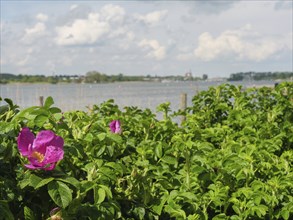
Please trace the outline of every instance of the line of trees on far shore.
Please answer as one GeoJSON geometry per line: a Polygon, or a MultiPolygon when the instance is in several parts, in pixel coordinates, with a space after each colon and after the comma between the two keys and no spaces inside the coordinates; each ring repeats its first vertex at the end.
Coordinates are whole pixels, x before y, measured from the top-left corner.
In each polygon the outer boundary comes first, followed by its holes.
{"type": "Polygon", "coordinates": [[[131,81],[157,81],[168,80],[172,81],[197,80],[206,80],[208,77],[205,73],[202,78],[200,77],[192,77],[192,75],[186,75],[180,76],[182,75],[174,76],[149,76],[151,75],[144,76],[140,75],[136,76],[131,76],[120,73],[116,75],[109,75],[96,71],[90,71],[83,75],[56,75],[52,76],[38,75],[21,75],[23,74],[16,75],[8,73],[0,73],[0,84],[15,82],[28,83],[50,83],[54,84],[59,83],[101,83],[131,81]]]}
{"type": "MultiPolygon", "coordinates": [[[[181,75],[173,76],[175,75],[167,76],[149,76],[151,75],[144,76],[140,75],[134,76],[125,75],[121,73],[114,75],[109,75],[96,71],[90,71],[83,75],[53,75],[49,76],[41,75],[27,75],[19,74],[17,75],[9,73],[0,73],[0,84],[11,83],[15,82],[26,83],[50,83],[54,84],[59,83],[105,83],[112,82],[135,81],[165,81],[163,80],[172,81],[187,81],[208,80],[214,80],[209,78],[207,74],[203,74],[202,77],[196,77],[192,76],[191,72],[181,75]]],[[[286,71],[288,72],[246,72],[232,73],[229,78],[220,78],[224,81],[231,81],[254,80],[287,80],[285,79],[293,80],[293,72],[286,71]]]]}
{"type": "Polygon", "coordinates": [[[285,72],[242,72],[230,74],[230,76],[228,79],[228,81],[233,81],[252,80],[278,80],[293,79],[293,72],[283,71],[285,72]]]}

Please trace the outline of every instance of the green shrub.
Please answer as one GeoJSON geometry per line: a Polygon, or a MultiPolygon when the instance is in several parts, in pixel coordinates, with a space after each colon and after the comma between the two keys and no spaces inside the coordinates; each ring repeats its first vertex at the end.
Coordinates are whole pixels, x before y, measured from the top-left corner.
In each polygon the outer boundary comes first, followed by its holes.
{"type": "Polygon", "coordinates": [[[60,109],[54,106],[52,97],[47,98],[43,107],[35,106],[22,110],[9,99],[2,100],[8,103],[0,107],[0,219],[150,219],[211,219],[215,220],[224,219],[238,220],[243,219],[288,219],[293,216],[293,173],[292,169],[293,153],[293,83],[281,83],[276,88],[244,89],[229,84],[213,87],[194,96],[190,107],[184,111],[170,112],[169,103],[164,103],[157,107],[164,117],[160,120],[156,119],[156,114],[147,109],[143,110],[136,107],[127,107],[122,110],[111,100],[95,106],[88,111],[73,111],[62,113],[60,109]],[[50,130],[64,139],[64,157],[52,171],[27,169],[24,165],[28,163],[26,158],[20,155],[16,141],[20,131],[26,126],[35,134],[43,130],[50,130]],[[111,132],[109,125],[112,120],[120,120],[122,132],[116,134],[111,132]],[[179,125],[175,119],[182,114],[187,119],[179,125]]]}

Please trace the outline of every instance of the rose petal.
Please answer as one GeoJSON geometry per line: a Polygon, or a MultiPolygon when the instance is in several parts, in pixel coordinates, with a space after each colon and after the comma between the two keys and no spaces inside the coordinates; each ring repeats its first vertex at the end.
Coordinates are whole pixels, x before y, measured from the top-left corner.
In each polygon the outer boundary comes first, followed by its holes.
{"type": "Polygon", "coordinates": [[[34,169],[32,170],[37,169],[41,169],[41,167],[37,166],[32,165],[34,164],[25,164],[25,168],[26,167],[29,169],[34,169]]]}
{"type": "Polygon", "coordinates": [[[116,127],[115,133],[120,133],[121,131],[120,121],[117,120],[115,125],[116,127]]]}
{"type": "Polygon", "coordinates": [[[120,125],[120,121],[118,120],[113,120],[109,125],[112,132],[115,133],[120,133],[121,129],[120,125]]]}
{"type": "Polygon", "coordinates": [[[20,132],[17,141],[19,150],[23,157],[24,156],[28,156],[30,153],[29,145],[30,147],[33,144],[35,137],[33,133],[31,132],[29,128],[25,127],[20,132]]]}
{"type": "Polygon", "coordinates": [[[28,159],[31,165],[32,165],[36,167],[42,167],[44,165],[43,162],[39,162],[37,158],[33,157],[30,155],[29,155],[28,159]]]}
{"type": "Polygon", "coordinates": [[[63,149],[64,141],[62,137],[55,135],[54,141],[53,139],[50,144],[51,146],[55,146],[55,147],[63,149]]]}
{"type": "Polygon", "coordinates": [[[58,161],[63,159],[64,152],[62,148],[57,147],[53,146],[48,146],[46,150],[45,156],[44,158],[44,162],[43,160],[42,164],[46,164],[58,162],[58,161]]]}
{"type": "Polygon", "coordinates": [[[52,170],[56,167],[56,163],[52,163],[54,164],[48,164],[45,166],[35,166],[32,164],[25,164],[25,168],[26,167],[29,169],[35,170],[36,169],[48,170],[52,170]]]}
{"type": "Polygon", "coordinates": [[[46,149],[46,146],[50,145],[50,143],[55,137],[55,135],[53,131],[47,130],[43,130],[45,131],[40,131],[37,135],[33,145],[33,150],[36,151],[41,152],[39,153],[45,154],[46,149]]]}
{"type": "Polygon", "coordinates": [[[109,124],[109,126],[112,132],[115,132],[115,123],[117,122],[113,121],[109,124]]]}
{"type": "Polygon", "coordinates": [[[53,209],[50,211],[50,216],[52,216],[59,212],[61,209],[60,207],[57,207],[53,209]]]}

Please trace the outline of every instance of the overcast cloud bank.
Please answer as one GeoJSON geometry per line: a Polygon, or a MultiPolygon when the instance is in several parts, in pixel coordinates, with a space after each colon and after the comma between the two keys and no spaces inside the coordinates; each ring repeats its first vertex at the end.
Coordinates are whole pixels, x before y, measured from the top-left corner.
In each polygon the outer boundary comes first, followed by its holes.
{"type": "Polygon", "coordinates": [[[228,76],[231,72],[252,71],[292,71],[292,25],[293,1],[229,1],[225,2],[201,1],[192,2],[186,1],[163,2],[133,1],[97,2],[93,1],[77,2],[66,1],[62,2],[46,1],[41,2],[28,1],[20,2],[1,1],[1,72],[32,74],[84,74],[90,70],[95,70],[110,74],[124,73],[130,75],[179,75],[191,70],[194,76],[205,74],[212,76],[228,76]]]}

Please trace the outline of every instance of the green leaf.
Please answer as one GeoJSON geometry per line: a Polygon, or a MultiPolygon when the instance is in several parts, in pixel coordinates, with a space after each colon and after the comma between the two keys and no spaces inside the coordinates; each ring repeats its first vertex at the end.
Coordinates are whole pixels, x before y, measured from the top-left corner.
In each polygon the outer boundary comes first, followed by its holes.
{"type": "Polygon", "coordinates": [[[159,201],[160,201],[160,204],[156,205],[153,205],[152,208],[158,215],[161,215],[162,210],[164,206],[168,199],[168,195],[169,196],[167,192],[166,191],[162,197],[161,197],[159,201]]]}
{"type": "Polygon", "coordinates": [[[283,210],[282,209],[281,214],[283,218],[283,219],[288,220],[290,216],[289,217],[290,213],[288,210],[283,210]]]}
{"type": "Polygon", "coordinates": [[[7,105],[2,105],[4,106],[0,106],[0,115],[4,114],[5,112],[9,111],[9,106],[7,105]]]}
{"type": "Polygon", "coordinates": [[[72,200],[72,195],[71,191],[67,185],[62,182],[58,181],[53,181],[48,184],[48,192],[53,201],[60,207],[65,208],[69,205],[72,200]]]}
{"type": "Polygon", "coordinates": [[[107,136],[112,140],[117,143],[118,143],[118,144],[122,142],[122,139],[120,135],[118,134],[109,133],[107,136]]]}
{"type": "Polygon", "coordinates": [[[78,189],[80,188],[80,182],[76,179],[73,177],[67,177],[69,176],[60,178],[56,179],[59,180],[63,182],[71,184],[73,186],[78,189]]]}
{"type": "Polygon", "coordinates": [[[97,146],[95,147],[100,149],[98,151],[95,155],[97,157],[98,157],[104,153],[106,148],[106,146],[101,146],[103,147],[97,146]]]}
{"type": "Polygon", "coordinates": [[[256,213],[258,216],[260,218],[265,215],[268,209],[268,207],[264,205],[259,205],[255,207],[256,209],[256,213]]]}
{"type": "Polygon", "coordinates": [[[110,157],[112,157],[114,154],[114,146],[110,145],[112,146],[107,145],[109,146],[106,146],[107,151],[110,157]]]}
{"type": "Polygon", "coordinates": [[[200,220],[201,219],[199,214],[192,214],[194,215],[189,215],[187,218],[187,220],[200,220]]]}
{"type": "Polygon", "coordinates": [[[227,217],[224,213],[220,213],[222,214],[219,214],[212,218],[212,220],[226,220],[227,218],[227,217]]]}
{"type": "Polygon", "coordinates": [[[108,186],[102,185],[97,185],[104,190],[106,194],[106,195],[108,198],[109,199],[113,198],[113,196],[111,190],[108,186]]]}
{"type": "Polygon", "coordinates": [[[50,178],[42,179],[35,187],[35,189],[39,188],[47,184],[53,180],[55,179],[51,177],[50,178]]]}
{"type": "Polygon", "coordinates": [[[62,115],[62,114],[61,111],[62,113],[61,109],[60,109],[56,107],[52,107],[48,110],[53,114],[57,114],[58,113],[62,115]]]}
{"type": "Polygon", "coordinates": [[[31,174],[30,177],[30,184],[28,184],[34,188],[36,188],[36,187],[39,183],[40,182],[42,181],[42,178],[39,177],[34,174],[31,174]]]}
{"type": "Polygon", "coordinates": [[[196,195],[194,193],[188,192],[182,192],[177,196],[184,198],[186,202],[187,201],[189,200],[191,200],[189,201],[196,200],[196,195]]]}
{"type": "Polygon", "coordinates": [[[21,189],[23,189],[27,186],[30,185],[31,180],[30,179],[30,175],[25,175],[23,179],[19,181],[19,185],[21,189]]]}
{"type": "Polygon", "coordinates": [[[54,117],[56,121],[61,122],[62,122],[63,114],[61,113],[54,113],[54,117]]]}
{"type": "Polygon", "coordinates": [[[116,177],[117,178],[115,174],[112,169],[111,169],[107,167],[102,167],[98,169],[98,172],[109,178],[114,181],[116,181],[116,177]]]}
{"type": "Polygon", "coordinates": [[[138,219],[142,220],[146,218],[144,218],[145,216],[145,208],[141,207],[136,207],[133,212],[138,216],[138,219]]]}
{"type": "Polygon", "coordinates": [[[45,115],[37,115],[34,120],[34,122],[38,127],[42,127],[44,124],[48,119],[49,118],[45,115]]]}
{"type": "Polygon", "coordinates": [[[87,133],[87,134],[84,139],[84,140],[88,142],[92,142],[93,138],[93,134],[91,133],[87,133]]]}
{"type": "Polygon", "coordinates": [[[6,103],[8,103],[10,107],[13,107],[13,101],[11,99],[7,98],[4,99],[6,103]]]}
{"type": "Polygon", "coordinates": [[[234,205],[233,204],[232,208],[235,212],[235,213],[240,215],[241,213],[241,212],[238,206],[234,205]]]}
{"type": "Polygon", "coordinates": [[[104,166],[111,167],[112,168],[122,176],[123,174],[123,168],[121,164],[119,163],[111,162],[106,163],[104,166]]]}
{"type": "Polygon", "coordinates": [[[161,158],[162,161],[166,163],[174,165],[177,164],[177,159],[175,157],[171,156],[165,156],[161,158]]]}
{"type": "Polygon", "coordinates": [[[97,204],[101,204],[105,199],[106,197],[106,193],[104,189],[103,188],[99,188],[95,187],[94,190],[94,195],[95,201],[97,204]]]}
{"type": "Polygon", "coordinates": [[[163,157],[162,156],[162,146],[163,145],[159,144],[155,147],[155,155],[159,158],[163,157]]]}
{"type": "Polygon", "coordinates": [[[236,215],[232,215],[234,216],[231,216],[231,220],[242,220],[242,218],[236,215]]]}
{"type": "Polygon", "coordinates": [[[28,207],[26,205],[24,208],[24,216],[25,220],[34,220],[35,218],[33,211],[28,207]]]}
{"type": "Polygon", "coordinates": [[[91,181],[85,181],[85,180],[81,182],[81,193],[85,193],[90,190],[94,188],[96,185],[97,184],[91,181]]]}
{"type": "Polygon", "coordinates": [[[176,205],[172,203],[165,206],[165,211],[170,214],[171,217],[175,217],[177,219],[186,219],[186,215],[185,211],[181,209],[176,205]]]}
{"type": "Polygon", "coordinates": [[[55,104],[54,103],[53,99],[50,95],[49,97],[46,98],[48,99],[46,99],[44,104],[44,108],[49,109],[51,105],[55,104]]]}
{"type": "Polygon", "coordinates": [[[14,218],[12,212],[10,211],[8,203],[5,201],[0,201],[0,206],[1,220],[3,219],[4,220],[14,220],[14,218]]]}
{"type": "Polygon", "coordinates": [[[106,135],[106,133],[101,133],[97,135],[98,139],[101,141],[103,141],[105,139],[106,135]]]}

